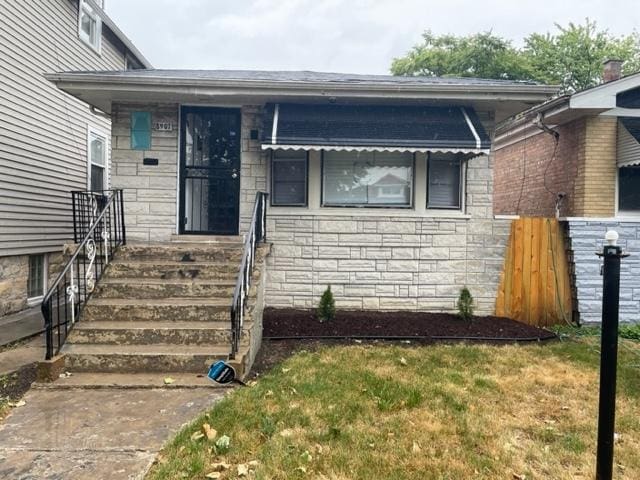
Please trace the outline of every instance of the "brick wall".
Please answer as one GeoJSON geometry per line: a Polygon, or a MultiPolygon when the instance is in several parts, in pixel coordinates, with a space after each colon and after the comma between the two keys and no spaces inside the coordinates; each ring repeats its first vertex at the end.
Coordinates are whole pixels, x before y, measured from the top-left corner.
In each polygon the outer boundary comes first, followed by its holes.
{"type": "Polygon", "coordinates": [[[494,175],[495,179],[494,214],[519,214],[525,216],[555,216],[556,194],[562,192],[566,194],[561,210],[561,216],[571,216],[581,209],[581,196],[583,192],[579,191],[576,179],[581,171],[583,159],[585,122],[582,118],[556,128],[561,133],[554,158],[555,139],[548,133],[537,133],[510,145],[496,149],[494,153],[495,161],[494,175]]]}
{"type": "Polygon", "coordinates": [[[574,216],[599,217],[610,217],[615,215],[615,197],[617,168],[616,164],[617,150],[617,118],[597,116],[586,118],[586,127],[584,157],[584,162],[578,176],[578,185],[577,194],[582,198],[582,209],[577,211],[574,216]]]}

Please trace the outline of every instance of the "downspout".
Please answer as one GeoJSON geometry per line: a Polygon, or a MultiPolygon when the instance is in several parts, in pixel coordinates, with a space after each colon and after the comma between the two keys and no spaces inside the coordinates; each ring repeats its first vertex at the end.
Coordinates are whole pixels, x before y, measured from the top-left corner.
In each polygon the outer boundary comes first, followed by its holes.
{"type": "Polygon", "coordinates": [[[89,106],[91,113],[97,116],[100,116],[106,119],[111,120],[111,115],[108,114],[100,110],[93,106],[89,106]]]}

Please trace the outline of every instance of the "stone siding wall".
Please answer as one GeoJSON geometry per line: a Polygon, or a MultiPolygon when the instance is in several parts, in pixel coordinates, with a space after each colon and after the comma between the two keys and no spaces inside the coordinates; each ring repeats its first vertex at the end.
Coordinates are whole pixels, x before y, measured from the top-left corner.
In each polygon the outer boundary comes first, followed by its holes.
{"type": "Polygon", "coordinates": [[[619,243],[630,256],[622,260],[621,269],[620,312],[620,322],[640,322],[640,222],[568,220],[569,234],[575,267],[577,298],[581,321],[585,323],[601,323],[602,289],[603,278],[600,274],[601,259],[594,254],[598,251],[602,251],[604,235],[608,229],[615,229],[620,235],[619,243]]]}
{"type": "Polygon", "coordinates": [[[433,211],[421,214],[407,212],[400,215],[368,210],[343,209],[341,213],[285,215],[270,211],[268,219],[268,236],[274,247],[269,258],[265,297],[267,306],[307,308],[315,307],[324,289],[331,284],[338,308],[364,309],[453,311],[461,288],[466,285],[476,299],[478,313],[489,314],[494,313],[496,296],[510,224],[509,220],[494,220],[492,213],[492,165],[489,157],[482,156],[469,161],[467,173],[466,206],[467,215],[453,213],[439,218],[433,211]]]}
{"type": "MultiPolygon", "coordinates": [[[[18,256],[8,256],[0,257],[0,317],[25,310],[29,307],[28,298],[29,255],[20,255],[18,256]]],[[[56,252],[45,255],[48,268],[47,277],[48,287],[51,286],[64,266],[66,262],[62,252],[56,252]]]]}
{"type": "Polygon", "coordinates": [[[178,106],[161,104],[155,105],[114,104],[112,119],[112,171],[111,180],[112,188],[124,188],[125,214],[128,240],[137,241],[167,241],[176,230],[178,158],[178,135],[179,131],[178,106]],[[169,122],[173,124],[173,131],[160,131],[152,130],[151,150],[131,150],[130,125],[132,111],[152,111],[152,126],[156,122],[169,122]],[[143,166],[143,158],[158,158],[158,166],[143,166]]]}

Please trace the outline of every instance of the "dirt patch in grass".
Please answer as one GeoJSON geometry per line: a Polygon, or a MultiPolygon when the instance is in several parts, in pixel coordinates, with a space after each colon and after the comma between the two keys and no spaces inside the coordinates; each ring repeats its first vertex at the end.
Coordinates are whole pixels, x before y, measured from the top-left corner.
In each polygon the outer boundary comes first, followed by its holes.
{"type": "Polygon", "coordinates": [[[433,340],[458,338],[473,341],[474,339],[514,340],[550,339],[555,337],[555,333],[506,318],[492,316],[474,317],[472,321],[465,321],[453,314],[420,312],[338,311],[335,320],[327,322],[318,322],[314,311],[306,310],[267,308],[264,312],[264,337],[280,338],[285,337],[338,337],[361,338],[383,337],[420,338],[433,340]]]}

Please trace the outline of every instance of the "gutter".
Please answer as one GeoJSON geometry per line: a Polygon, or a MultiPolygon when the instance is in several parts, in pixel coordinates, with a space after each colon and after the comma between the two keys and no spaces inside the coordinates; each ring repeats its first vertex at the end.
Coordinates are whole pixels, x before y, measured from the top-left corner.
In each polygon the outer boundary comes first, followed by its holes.
{"type": "Polygon", "coordinates": [[[103,24],[107,26],[119,39],[125,46],[140,62],[146,69],[153,69],[153,65],[149,61],[137,48],[125,34],[119,29],[115,23],[97,3],[93,0],[83,0],[92,7],[95,12],[97,12],[103,24]]]}

